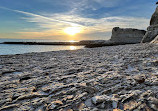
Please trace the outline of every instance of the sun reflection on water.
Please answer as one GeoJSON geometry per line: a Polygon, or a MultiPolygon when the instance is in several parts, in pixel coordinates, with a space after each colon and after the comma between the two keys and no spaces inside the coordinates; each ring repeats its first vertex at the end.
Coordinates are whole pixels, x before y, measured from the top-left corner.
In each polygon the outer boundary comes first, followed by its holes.
{"type": "Polygon", "coordinates": [[[72,43],[76,42],[78,41],[72,40],[68,41],[72,43]]]}
{"type": "Polygon", "coordinates": [[[70,46],[70,50],[75,50],[78,49],[74,46],[70,46]]]}

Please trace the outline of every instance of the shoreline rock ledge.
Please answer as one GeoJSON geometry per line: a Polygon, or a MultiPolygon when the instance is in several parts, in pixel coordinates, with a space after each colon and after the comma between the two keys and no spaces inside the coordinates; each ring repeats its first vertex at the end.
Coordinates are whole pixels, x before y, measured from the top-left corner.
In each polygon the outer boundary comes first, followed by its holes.
{"type": "Polygon", "coordinates": [[[151,18],[150,23],[150,25],[147,29],[147,31],[142,40],[142,43],[149,42],[151,42],[158,34],[158,5],[154,13],[151,18]]]}
{"type": "Polygon", "coordinates": [[[145,36],[146,31],[144,30],[135,29],[131,28],[124,28],[114,27],[112,31],[112,35],[110,41],[113,41],[119,43],[124,43],[128,44],[132,43],[130,44],[136,43],[140,43],[143,38],[144,34],[145,36]]]}

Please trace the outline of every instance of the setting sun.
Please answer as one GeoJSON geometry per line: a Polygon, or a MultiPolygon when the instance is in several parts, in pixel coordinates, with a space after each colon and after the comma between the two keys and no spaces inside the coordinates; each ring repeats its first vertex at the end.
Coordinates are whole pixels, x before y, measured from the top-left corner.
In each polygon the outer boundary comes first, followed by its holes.
{"type": "Polygon", "coordinates": [[[81,28],[79,27],[68,27],[65,29],[64,30],[65,33],[70,35],[74,35],[81,32],[81,28]]]}

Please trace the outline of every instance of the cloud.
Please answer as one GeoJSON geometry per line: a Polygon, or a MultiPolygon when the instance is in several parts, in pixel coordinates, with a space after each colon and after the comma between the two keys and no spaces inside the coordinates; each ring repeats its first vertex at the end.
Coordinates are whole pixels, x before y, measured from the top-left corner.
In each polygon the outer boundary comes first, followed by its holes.
{"type": "MultiPolygon", "coordinates": [[[[96,19],[94,18],[90,18],[84,17],[76,13],[77,14],[70,14],[70,12],[64,13],[53,13],[55,14],[50,13],[46,13],[36,14],[19,10],[14,10],[3,7],[0,7],[6,10],[9,10],[13,12],[24,14],[24,15],[26,15],[21,18],[27,22],[35,23],[38,29],[40,29],[40,31],[38,31],[35,29],[28,29],[30,28],[24,29],[20,29],[22,30],[16,33],[20,34],[26,37],[34,37],[32,38],[39,37],[63,37],[61,36],[66,37],[66,35],[63,31],[65,28],[74,26],[75,27],[79,27],[83,29],[82,33],[77,35],[76,36],[84,38],[89,38],[93,39],[93,37],[98,37],[109,38],[110,36],[111,31],[113,27],[131,28],[146,29],[147,25],[148,27],[149,19],[141,17],[119,16],[116,16],[104,17],[96,19]],[[105,35],[107,37],[104,37],[104,33],[105,35]]],[[[102,3],[102,0],[93,0],[93,1],[98,3],[102,3]]],[[[82,5],[84,6],[85,1],[84,3],[83,1],[82,5]]],[[[87,3],[88,1],[86,0],[86,1],[87,3]]],[[[110,0],[106,0],[108,1],[110,0]]]]}
{"type": "MultiPolygon", "coordinates": [[[[101,38],[102,35],[103,39],[105,35],[106,36],[105,39],[110,37],[110,33],[111,33],[113,27],[131,28],[146,29],[147,25],[148,27],[149,19],[137,17],[123,17],[119,16],[113,17],[106,17],[98,19],[90,18],[85,18],[78,15],[60,14],[48,14],[49,18],[61,21],[73,22],[74,24],[78,24],[78,27],[80,27],[84,30],[83,31],[81,34],[77,34],[83,37],[89,37],[87,38],[93,37],[97,37],[101,38]]],[[[43,36],[47,35],[48,36],[60,36],[64,35],[62,31],[67,27],[71,27],[70,26],[69,24],[65,24],[61,22],[55,22],[47,21],[47,19],[36,17],[38,16],[32,16],[23,18],[24,19],[28,22],[33,22],[37,24],[39,28],[46,29],[41,32],[30,32],[30,35],[43,36]]],[[[21,32],[21,34],[27,34],[25,33],[29,34],[29,32],[21,32]]]]}
{"type": "MultiPolygon", "coordinates": [[[[110,30],[114,27],[118,26],[126,28],[129,27],[134,28],[145,29],[148,25],[149,21],[150,20],[142,17],[130,17],[120,16],[106,17],[98,19],[90,18],[80,17],[82,16],[76,15],[71,15],[64,13],[62,14],[47,14],[47,17],[48,15],[50,19],[54,19],[60,21],[65,21],[69,23],[79,24],[77,25],[79,26],[86,29],[91,29],[93,31],[97,30],[95,31],[105,32],[110,30]]],[[[46,21],[48,20],[44,18],[40,18],[37,16],[32,16],[28,17],[22,18],[29,22],[35,22],[42,28],[46,28],[51,29],[55,27],[53,26],[66,27],[70,26],[61,22],[56,22],[46,21]]]]}
{"type": "Polygon", "coordinates": [[[47,17],[40,15],[28,12],[17,10],[10,9],[5,7],[0,7],[2,9],[3,9],[16,12],[19,13],[32,17],[39,18],[40,19],[44,19],[48,21],[57,22],[59,22],[71,25],[73,26],[74,25],[80,25],[78,24],[74,24],[76,23],[69,22],[62,20],[63,21],[60,20],[47,17]]]}
{"type": "MultiPolygon", "coordinates": [[[[52,6],[52,12],[55,13],[55,9],[57,13],[61,13],[57,11],[60,9],[65,9],[65,11],[61,11],[62,13],[66,13],[80,15],[87,17],[95,17],[91,15],[97,15],[101,16],[102,14],[106,15],[107,9],[106,11],[107,8],[109,12],[111,9],[112,8],[116,7],[121,6],[126,3],[128,3],[126,2],[131,0],[124,0],[122,3],[122,0],[36,0],[40,3],[39,4],[43,3],[41,4],[46,4],[52,6]],[[102,11],[102,12],[100,11],[101,9],[102,11]],[[105,10],[103,10],[104,8],[105,10]]],[[[40,11],[46,12],[50,11],[48,10],[44,9],[40,11]]],[[[123,8],[122,6],[121,8],[123,8]]]]}

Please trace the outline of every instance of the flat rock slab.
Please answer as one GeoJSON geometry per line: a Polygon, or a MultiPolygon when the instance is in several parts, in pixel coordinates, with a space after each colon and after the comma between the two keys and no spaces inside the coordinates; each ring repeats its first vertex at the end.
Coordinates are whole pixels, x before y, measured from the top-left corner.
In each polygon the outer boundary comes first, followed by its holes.
{"type": "Polygon", "coordinates": [[[61,51],[51,52],[33,53],[14,55],[10,55],[0,56],[0,110],[5,111],[19,111],[23,110],[40,111],[85,111],[126,110],[141,110],[143,109],[151,111],[158,110],[158,68],[157,64],[158,58],[158,45],[154,44],[137,44],[133,45],[125,45],[105,47],[88,49],[84,49],[72,51],[61,51]]]}

